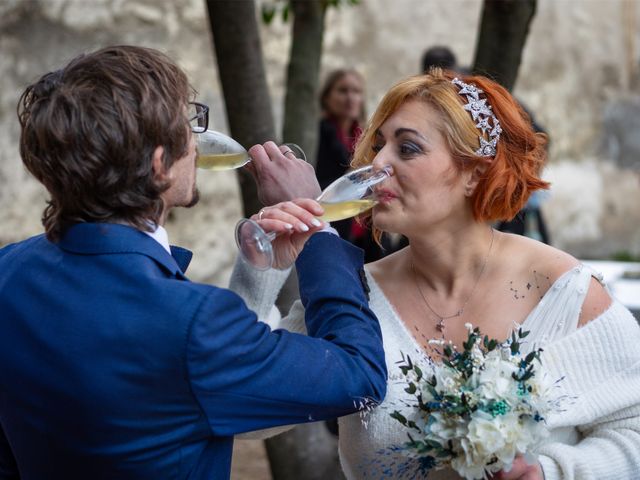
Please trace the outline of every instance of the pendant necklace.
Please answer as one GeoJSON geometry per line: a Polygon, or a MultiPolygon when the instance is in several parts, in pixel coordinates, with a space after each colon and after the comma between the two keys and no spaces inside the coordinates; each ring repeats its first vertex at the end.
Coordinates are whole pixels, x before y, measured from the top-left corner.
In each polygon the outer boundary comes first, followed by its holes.
{"type": "Polygon", "coordinates": [[[494,229],[491,227],[491,238],[489,248],[480,271],[471,292],[461,306],[455,313],[448,315],[441,315],[432,308],[422,290],[418,281],[418,276],[412,260],[410,265],[418,291],[428,309],[435,315],[438,320],[436,326],[437,331],[444,335],[445,325],[445,320],[462,316],[465,308],[473,296],[487,265],[492,249],[494,238],[494,229]]]}

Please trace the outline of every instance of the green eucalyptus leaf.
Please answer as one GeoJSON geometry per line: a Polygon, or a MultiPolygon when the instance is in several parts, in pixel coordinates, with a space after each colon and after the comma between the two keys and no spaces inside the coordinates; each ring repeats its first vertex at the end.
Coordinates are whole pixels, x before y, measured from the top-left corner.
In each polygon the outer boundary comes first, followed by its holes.
{"type": "Polygon", "coordinates": [[[263,3],[262,8],[262,19],[265,24],[268,25],[271,23],[275,15],[276,11],[275,6],[271,5],[264,5],[263,3]]]}
{"type": "Polygon", "coordinates": [[[390,416],[401,423],[406,426],[407,424],[407,419],[401,414],[397,411],[394,411],[394,412],[390,414],[390,416]]]}

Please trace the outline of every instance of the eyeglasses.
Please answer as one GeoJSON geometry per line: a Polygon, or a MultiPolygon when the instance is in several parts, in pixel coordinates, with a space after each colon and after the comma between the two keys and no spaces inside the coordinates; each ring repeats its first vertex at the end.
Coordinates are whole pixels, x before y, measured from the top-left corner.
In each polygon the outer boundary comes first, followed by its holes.
{"type": "Polygon", "coordinates": [[[209,116],[209,107],[201,103],[195,102],[189,102],[188,107],[188,112],[189,122],[193,133],[201,133],[205,132],[208,128],[209,116]]]}

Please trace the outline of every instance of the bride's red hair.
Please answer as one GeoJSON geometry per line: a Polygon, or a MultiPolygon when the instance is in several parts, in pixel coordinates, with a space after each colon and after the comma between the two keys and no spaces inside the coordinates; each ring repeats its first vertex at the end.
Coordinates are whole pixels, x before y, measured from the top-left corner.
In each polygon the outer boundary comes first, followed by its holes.
{"type": "Polygon", "coordinates": [[[435,68],[427,74],[410,77],[396,84],[386,94],[368,123],[355,149],[352,165],[356,167],[372,163],[375,154],[372,147],[375,143],[375,133],[387,119],[406,101],[420,99],[434,107],[441,116],[440,132],[446,140],[457,167],[461,171],[471,170],[484,163],[486,168],[471,198],[473,214],[476,221],[489,221],[510,220],[523,208],[532,192],[549,188],[549,183],[539,178],[546,159],[546,135],[534,132],[529,116],[507,90],[494,81],[482,76],[467,76],[435,68]],[[479,147],[478,136],[482,133],[476,126],[469,112],[463,108],[466,103],[466,98],[458,94],[459,88],[450,81],[456,77],[466,83],[474,84],[484,92],[481,98],[486,98],[501,126],[502,132],[497,144],[495,158],[478,156],[474,153],[479,147]]]}

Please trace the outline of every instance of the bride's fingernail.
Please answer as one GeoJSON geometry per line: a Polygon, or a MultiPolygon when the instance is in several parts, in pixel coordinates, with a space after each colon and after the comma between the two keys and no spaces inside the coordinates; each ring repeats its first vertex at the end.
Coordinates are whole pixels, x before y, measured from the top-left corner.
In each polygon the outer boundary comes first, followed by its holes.
{"type": "Polygon", "coordinates": [[[284,225],[286,229],[290,230],[293,229],[293,225],[288,223],[284,223],[286,224],[284,225]]]}
{"type": "Polygon", "coordinates": [[[309,229],[310,228],[306,225],[302,223],[299,224],[299,229],[303,231],[303,232],[307,232],[309,229]]]}
{"type": "Polygon", "coordinates": [[[315,218],[310,222],[313,226],[318,227],[320,227],[322,224],[322,222],[315,218]]]}

